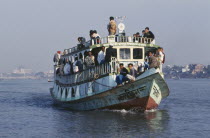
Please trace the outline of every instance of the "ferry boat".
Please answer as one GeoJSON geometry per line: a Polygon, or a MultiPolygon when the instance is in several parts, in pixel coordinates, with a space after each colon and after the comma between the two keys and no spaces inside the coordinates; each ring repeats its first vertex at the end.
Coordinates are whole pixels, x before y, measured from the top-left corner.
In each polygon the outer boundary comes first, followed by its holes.
{"type": "MultiPolygon", "coordinates": [[[[160,46],[153,43],[151,43],[152,39],[140,37],[136,38],[132,36],[127,36],[119,34],[117,35],[112,35],[100,38],[98,41],[94,40],[84,41],[83,44],[83,48],[79,45],[71,48],[65,49],[63,54],[60,58],[63,60],[69,59],[72,63],[78,55],[82,55],[83,62],[84,61],[86,52],[91,50],[94,56],[98,56],[97,55],[103,45],[107,49],[111,45],[112,45],[116,55],[111,58],[111,62],[105,63],[101,65],[97,65],[91,68],[86,69],[81,72],[76,73],[68,75],[61,74],[57,74],[56,71],[61,65],[54,65],[54,84],[50,91],[51,95],[55,102],[60,104],[64,107],[74,110],[85,110],[108,109],[124,109],[128,110],[137,108],[143,110],[149,110],[157,108],[160,103],[162,99],[166,98],[169,94],[169,89],[166,82],[165,82],[163,73],[158,69],[153,68],[140,73],[138,75],[134,81],[125,83],[124,85],[117,87],[117,83],[115,81],[117,75],[119,74],[118,69],[120,63],[122,63],[126,66],[130,63],[132,63],[136,69],[139,65],[139,64],[145,61],[146,54],[150,51],[154,51],[160,46]],[[125,51],[127,55],[125,57],[125,51]]],[[[117,28],[122,32],[124,32],[124,24],[120,23],[117,28]]]]}

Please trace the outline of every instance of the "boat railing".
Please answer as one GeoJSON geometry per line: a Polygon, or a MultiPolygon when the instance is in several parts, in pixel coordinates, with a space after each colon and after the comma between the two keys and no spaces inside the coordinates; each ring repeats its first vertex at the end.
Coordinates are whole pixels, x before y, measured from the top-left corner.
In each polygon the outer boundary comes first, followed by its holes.
{"type": "MultiPolygon", "coordinates": [[[[114,57],[112,57],[112,61],[108,63],[106,63],[96,66],[87,68],[81,72],[76,72],[78,73],[63,75],[65,74],[56,74],[55,72],[55,80],[60,80],[59,82],[63,80],[67,81],[69,86],[70,85],[71,85],[94,80],[109,74],[112,73],[117,73],[117,68],[118,64],[116,58],[114,57]]],[[[61,67],[55,65],[55,67],[54,71],[56,72],[57,68],[61,67]]]]}
{"type": "Polygon", "coordinates": [[[149,44],[151,43],[153,39],[151,38],[140,37],[126,36],[107,36],[109,37],[105,37],[99,38],[91,39],[91,45],[104,44],[108,43],[123,42],[129,42],[140,43],[149,44]]]}
{"type": "Polygon", "coordinates": [[[130,42],[137,43],[150,44],[154,41],[153,40],[152,38],[139,37],[129,36],[116,36],[112,35],[110,36],[99,38],[95,38],[85,42],[86,43],[83,43],[81,48],[77,46],[67,49],[64,50],[64,55],[72,53],[82,49],[89,48],[90,46],[102,44],[110,44],[118,42],[130,42]]]}

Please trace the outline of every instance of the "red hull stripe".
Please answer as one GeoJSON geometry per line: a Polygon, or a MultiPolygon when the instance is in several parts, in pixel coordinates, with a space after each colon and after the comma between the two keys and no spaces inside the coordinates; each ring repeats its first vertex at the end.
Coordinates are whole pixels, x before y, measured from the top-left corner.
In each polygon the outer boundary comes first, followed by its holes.
{"type": "Polygon", "coordinates": [[[109,106],[101,108],[102,109],[124,109],[128,110],[133,108],[136,107],[141,108],[139,109],[147,110],[154,109],[158,107],[158,103],[157,105],[155,102],[151,97],[147,96],[148,97],[138,98],[137,98],[133,100],[122,103],[109,106]]]}

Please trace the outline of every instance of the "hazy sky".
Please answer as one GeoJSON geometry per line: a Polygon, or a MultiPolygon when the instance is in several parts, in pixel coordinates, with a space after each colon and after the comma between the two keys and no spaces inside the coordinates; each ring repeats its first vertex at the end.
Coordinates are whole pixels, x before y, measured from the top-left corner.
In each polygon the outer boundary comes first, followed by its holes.
{"type": "Polygon", "coordinates": [[[107,25],[109,16],[127,16],[125,22],[127,35],[131,35],[137,32],[141,32],[147,25],[156,37],[156,43],[164,47],[166,55],[166,64],[176,64],[181,65],[191,63],[195,63],[210,64],[210,0],[102,0],[31,0],[0,0],[0,72],[8,72],[21,65],[25,66],[27,68],[31,68],[36,71],[43,71],[52,69],[53,65],[52,59],[54,54],[57,50],[62,50],[77,45],[77,36],[84,36],[88,38],[89,30],[94,29],[102,36],[107,36],[106,24],[107,25]]]}

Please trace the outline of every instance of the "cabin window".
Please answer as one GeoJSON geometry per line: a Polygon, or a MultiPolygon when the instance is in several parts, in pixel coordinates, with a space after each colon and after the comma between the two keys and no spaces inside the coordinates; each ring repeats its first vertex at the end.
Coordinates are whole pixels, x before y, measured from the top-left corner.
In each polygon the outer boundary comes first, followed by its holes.
{"type": "Polygon", "coordinates": [[[130,48],[121,48],[120,51],[120,59],[130,59],[130,48]]]}
{"type": "Polygon", "coordinates": [[[140,48],[134,48],[133,51],[133,59],[143,59],[143,50],[140,48]]]}

